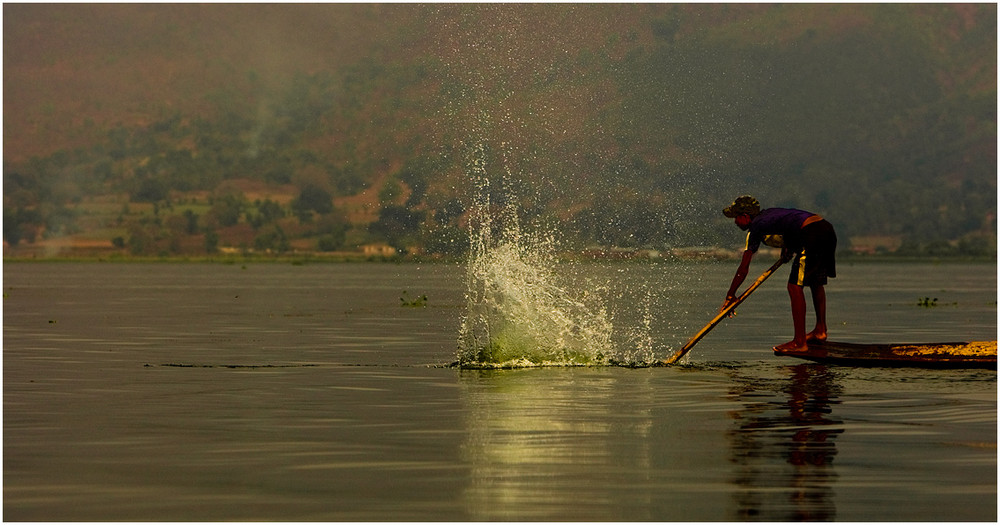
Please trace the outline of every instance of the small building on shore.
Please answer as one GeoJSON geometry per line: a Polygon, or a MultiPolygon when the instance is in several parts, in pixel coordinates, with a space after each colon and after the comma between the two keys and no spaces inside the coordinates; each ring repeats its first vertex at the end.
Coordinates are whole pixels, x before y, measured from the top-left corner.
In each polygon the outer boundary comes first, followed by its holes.
{"type": "Polygon", "coordinates": [[[397,249],[385,243],[364,244],[361,248],[365,256],[380,256],[384,257],[397,255],[397,249]]]}

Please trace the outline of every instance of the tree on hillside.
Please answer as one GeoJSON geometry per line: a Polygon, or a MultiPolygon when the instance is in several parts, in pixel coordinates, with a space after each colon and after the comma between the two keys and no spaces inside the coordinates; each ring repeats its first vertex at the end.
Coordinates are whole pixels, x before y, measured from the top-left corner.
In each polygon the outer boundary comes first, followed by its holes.
{"type": "Polygon", "coordinates": [[[279,219],[285,217],[285,210],[280,204],[270,199],[266,199],[262,201],[258,199],[254,202],[254,206],[256,213],[248,210],[246,213],[247,222],[255,229],[259,229],[264,225],[273,223],[279,219]]]}
{"type": "Polygon", "coordinates": [[[212,198],[212,205],[210,209],[206,214],[206,222],[210,228],[217,226],[232,226],[238,223],[241,215],[246,206],[246,200],[242,193],[227,193],[223,195],[212,198]]]}
{"type": "Polygon", "coordinates": [[[141,202],[156,203],[167,199],[170,189],[164,180],[156,176],[151,176],[142,175],[135,181],[135,187],[130,194],[130,200],[134,202],[141,202]]]}
{"type": "Polygon", "coordinates": [[[271,251],[280,253],[284,253],[290,249],[290,243],[283,229],[278,224],[270,224],[261,230],[254,240],[254,248],[259,251],[271,251]]]}
{"type": "Polygon", "coordinates": [[[328,191],[313,183],[307,183],[302,188],[298,197],[294,199],[291,206],[296,215],[304,222],[309,220],[314,212],[318,214],[326,214],[333,211],[333,197],[328,191]]]}
{"type": "Polygon", "coordinates": [[[19,207],[16,208],[4,206],[3,213],[3,239],[12,245],[17,245],[23,240],[30,242],[34,242],[36,237],[44,222],[44,220],[38,210],[19,207]]]}
{"type": "Polygon", "coordinates": [[[385,206],[380,212],[378,220],[369,226],[369,232],[384,239],[390,244],[397,247],[401,247],[418,232],[421,224],[425,216],[425,212],[415,211],[397,205],[385,206]]]}

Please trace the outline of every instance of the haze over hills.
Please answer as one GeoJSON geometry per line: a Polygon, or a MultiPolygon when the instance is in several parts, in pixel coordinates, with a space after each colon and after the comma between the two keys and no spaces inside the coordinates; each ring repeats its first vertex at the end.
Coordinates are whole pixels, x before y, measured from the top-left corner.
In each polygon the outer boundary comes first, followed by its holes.
{"type": "Polygon", "coordinates": [[[465,248],[468,209],[475,191],[494,191],[493,202],[514,198],[525,216],[554,221],[571,244],[661,248],[688,245],[734,245],[740,235],[718,211],[740,193],[754,193],[765,206],[798,206],[822,213],[837,226],[843,248],[918,254],[996,254],[996,6],[991,4],[843,5],[640,4],[626,5],[524,4],[449,5],[9,4],[4,6],[4,239],[17,251],[39,246],[92,246],[136,254],[193,254],[223,250],[351,250],[382,241],[399,249],[458,254],[465,248]],[[476,162],[489,174],[491,188],[473,188],[468,174],[476,162]]]}

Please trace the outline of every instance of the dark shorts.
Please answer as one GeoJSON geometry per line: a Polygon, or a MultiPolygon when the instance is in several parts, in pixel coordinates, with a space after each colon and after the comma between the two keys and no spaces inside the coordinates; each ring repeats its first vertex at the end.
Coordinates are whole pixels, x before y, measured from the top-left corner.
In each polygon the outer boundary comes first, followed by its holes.
{"type": "Polygon", "coordinates": [[[793,257],[791,272],[788,283],[803,286],[815,286],[827,284],[827,279],[836,277],[835,255],[837,239],[833,226],[827,220],[821,220],[802,227],[802,249],[793,257]]]}

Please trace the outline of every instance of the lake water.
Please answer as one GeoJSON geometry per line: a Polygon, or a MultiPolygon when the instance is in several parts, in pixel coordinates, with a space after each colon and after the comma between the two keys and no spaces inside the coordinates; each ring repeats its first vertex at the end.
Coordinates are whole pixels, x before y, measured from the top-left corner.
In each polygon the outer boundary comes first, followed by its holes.
{"type": "MultiPolygon", "coordinates": [[[[829,367],[774,355],[769,348],[790,338],[791,326],[782,270],[694,348],[681,365],[659,368],[583,367],[480,370],[453,369],[462,317],[467,313],[465,267],[441,264],[165,264],[39,263],[3,265],[3,518],[8,521],[215,520],[347,521],[450,520],[697,521],[706,520],[997,521],[997,375],[995,371],[829,367]],[[400,299],[424,296],[426,307],[402,307],[400,299]]],[[[918,342],[997,339],[996,264],[843,263],[828,289],[830,339],[852,342],[918,342]],[[917,306],[922,298],[938,299],[934,307],[917,306]]],[[[641,326],[657,357],[664,358],[712,318],[721,303],[736,262],[592,265],[589,271],[626,291],[609,295],[616,335],[641,326]]]]}

